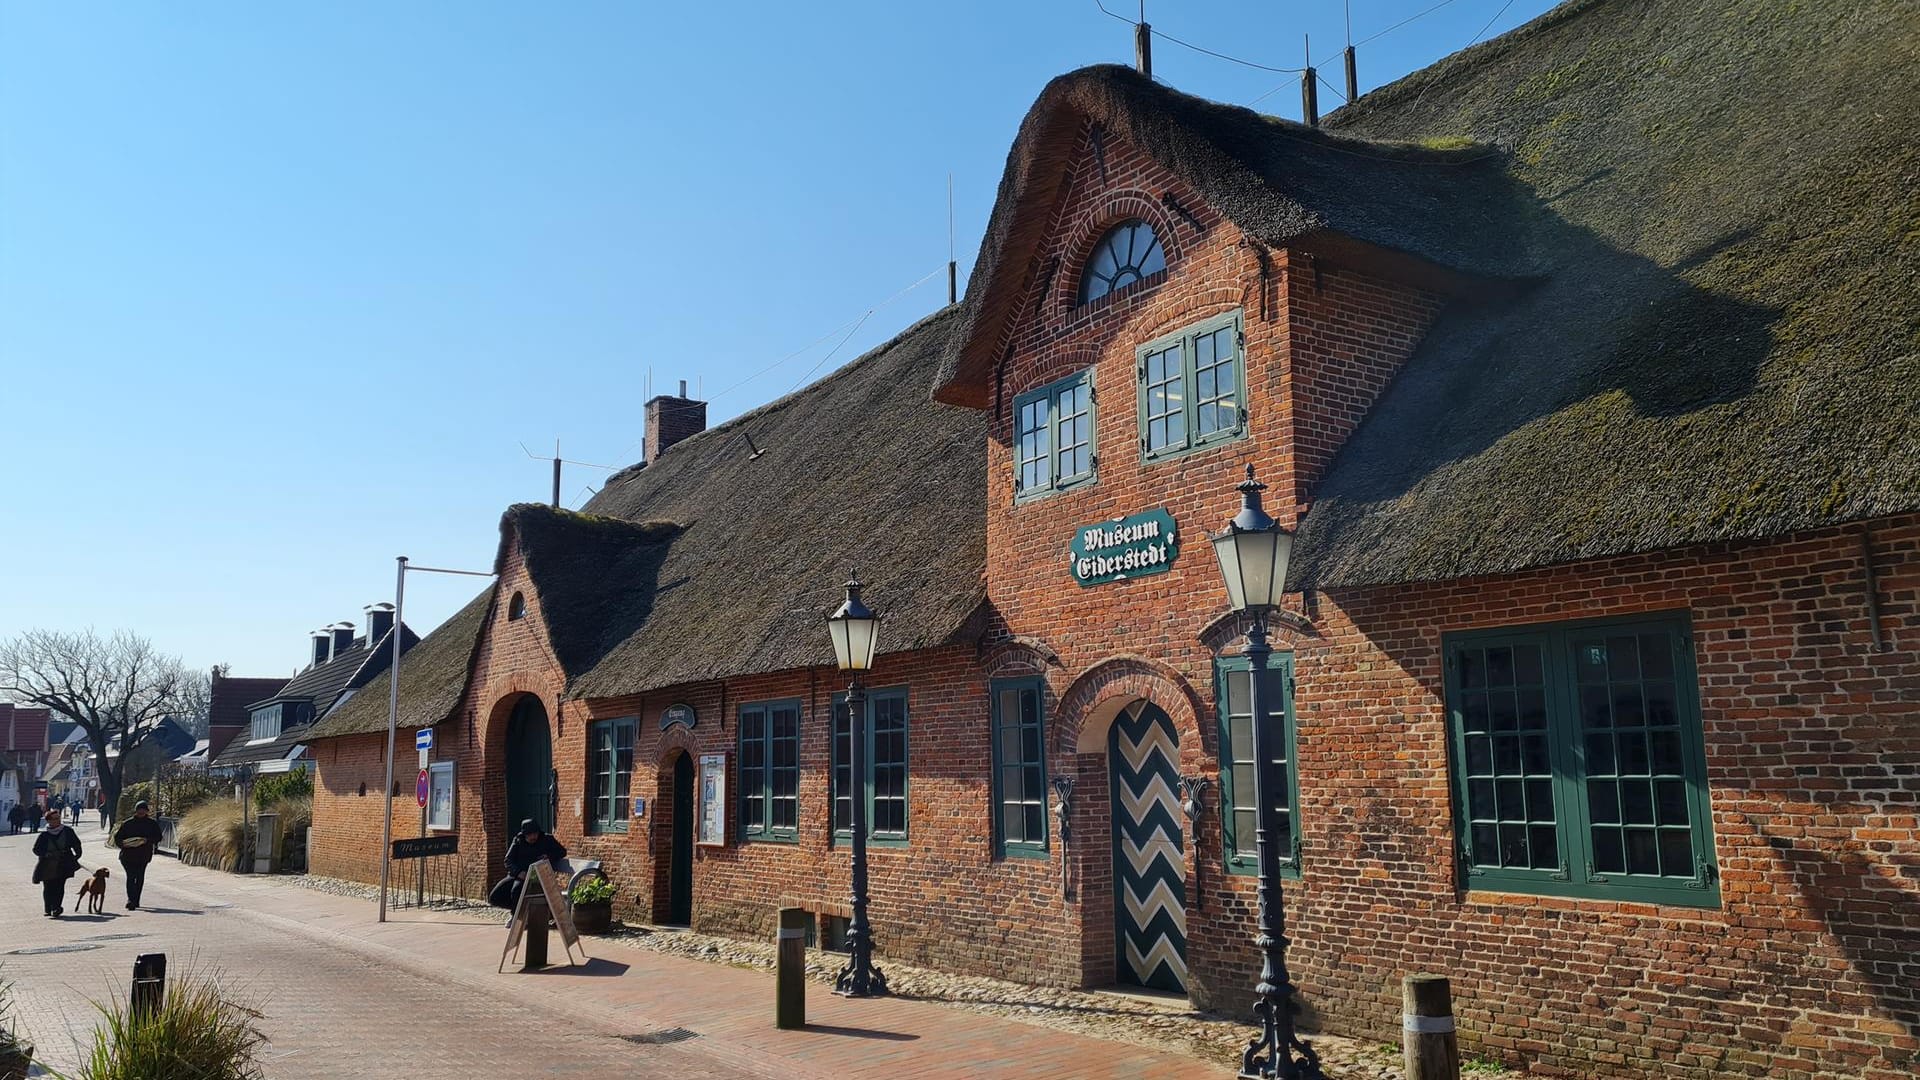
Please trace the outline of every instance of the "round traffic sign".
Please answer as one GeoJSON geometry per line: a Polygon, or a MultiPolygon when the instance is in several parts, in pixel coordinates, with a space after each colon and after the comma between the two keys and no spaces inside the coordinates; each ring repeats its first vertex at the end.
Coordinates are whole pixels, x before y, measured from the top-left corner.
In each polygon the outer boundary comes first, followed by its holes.
{"type": "Polygon", "coordinates": [[[428,801],[429,785],[428,770],[420,769],[418,776],[416,794],[419,807],[426,808],[428,801]]]}

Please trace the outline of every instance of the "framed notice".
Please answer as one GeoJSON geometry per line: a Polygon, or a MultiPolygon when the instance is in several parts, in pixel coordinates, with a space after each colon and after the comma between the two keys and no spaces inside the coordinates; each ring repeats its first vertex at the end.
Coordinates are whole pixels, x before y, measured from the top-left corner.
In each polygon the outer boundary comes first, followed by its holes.
{"type": "Polygon", "coordinates": [[[701,755],[698,759],[697,788],[696,843],[703,846],[722,846],[726,845],[727,795],[727,755],[723,753],[701,755]]]}
{"type": "Polygon", "coordinates": [[[451,761],[429,763],[428,768],[427,827],[436,830],[454,830],[455,763],[451,761]]]}

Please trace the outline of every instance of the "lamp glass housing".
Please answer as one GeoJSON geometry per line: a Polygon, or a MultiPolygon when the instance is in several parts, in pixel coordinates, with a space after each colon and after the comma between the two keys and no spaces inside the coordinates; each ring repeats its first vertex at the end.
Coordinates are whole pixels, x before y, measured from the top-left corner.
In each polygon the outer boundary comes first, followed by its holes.
{"type": "Polygon", "coordinates": [[[865,606],[860,597],[861,583],[856,579],[847,583],[847,600],[827,619],[839,670],[859,672],[871,670],[876,650],[880,617],[865,606]]]}

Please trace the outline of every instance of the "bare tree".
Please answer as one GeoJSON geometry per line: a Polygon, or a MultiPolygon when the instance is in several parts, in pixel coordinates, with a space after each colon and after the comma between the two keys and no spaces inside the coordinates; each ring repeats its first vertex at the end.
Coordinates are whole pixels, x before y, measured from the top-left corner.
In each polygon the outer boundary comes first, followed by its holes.
{"type": "Polygon", "coordinates": [[[171,718],[197,740],[207,738],[209,733],[212,685],[213,680],[225,676],[230,669],[230,664],[216,664],[209,672],[193,671],[182,686],[179,705],[171,718]]]}
{"type": "Polygon", "coordinates": [[[135,749],[157,730],[163,720],[183,710],[183,694],[196,676],[178,658],[159,653],[147,639],[123,630],[104,639],[91,630],[80,634],[33,629],[0,643],[0,692],[20,701],[42,706],[79,725],[88,738],[105,804],[115,806],[125,779],[123,772],[135,749]],[[117,758],[109,758],[109,749],[117,751],[117,758]]]}

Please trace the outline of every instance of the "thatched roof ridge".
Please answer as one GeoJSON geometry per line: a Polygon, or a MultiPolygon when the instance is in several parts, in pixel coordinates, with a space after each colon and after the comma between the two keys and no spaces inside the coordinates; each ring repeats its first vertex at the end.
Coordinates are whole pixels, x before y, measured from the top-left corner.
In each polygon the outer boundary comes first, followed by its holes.
{"type": "Polygon", "coordinates": [[[1356,139],[1181,93],[1121,66],[1101,65],[1073,71],[1051,81],[1031,107],[1014,141],[963,306],[965,324],[944,354],[935,393],[942,400],[983,408],[993,352],[1030,286],[1032,256],[1088,122],[1128,141],[1191,184],[1207,202],[1256,239],[1275,246],[1334,234],[1445,272],[1496,278],[1524,278],[1542,271],[1524,237],[1530,221],[1522,194],[1508,182],[1498,151],[1472,143],[1437,146],[1356,139]]]}
{"type": "Polygon", "coordinates": [[[1373,139],[1460,137],[1511,147],[1508,169],[1547,213],[1533,237],[1553,272],[1514,301],[1448,309],[1318,486],[1296,546],[1295,585],[1348,586],[1508,572],[1539,565],[1730,539],[1756,538],[1920,509],[1920,245],[1912,228],[1920,203],[1920,8],[1910,2],[1792,6],[1765,0],[1582,0],[1365,97],[1329,118],[1336,132],[1373,139]]]}

